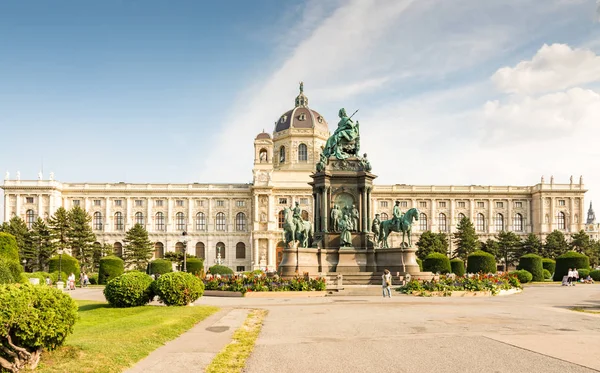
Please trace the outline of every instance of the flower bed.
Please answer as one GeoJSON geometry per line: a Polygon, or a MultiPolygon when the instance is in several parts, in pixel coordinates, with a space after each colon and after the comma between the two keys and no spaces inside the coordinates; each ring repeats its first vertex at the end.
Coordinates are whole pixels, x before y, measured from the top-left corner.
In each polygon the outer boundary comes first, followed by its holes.
{"type": "Polygon", "coordinates": [[[464,277],[450,276],[440,276],[440,278],[429,281],[412,280],[397,290],[403,293],[424,296],[452,296],[452,292],[488,292],[492,295],[498,295],[502,290],[521,289],[521,284],[515,275],[508,274],[496,275],[473,274],[464,277]]]}
{"type": "Polygon", "coordinates": [[[305,277],[296,277],[289,280],[282,279],[277,276],[269,277],[264,274],[253,273],[248,275],[226,276],[214,276],[208,275],[203,279],[205,286],[205,290],[212,290],[236,292],[243,294],[250,292],[274,292],[297,291],[324,291],[326,287],[326,282],[324,278],[317,278],[313,279],[305,277]]]}

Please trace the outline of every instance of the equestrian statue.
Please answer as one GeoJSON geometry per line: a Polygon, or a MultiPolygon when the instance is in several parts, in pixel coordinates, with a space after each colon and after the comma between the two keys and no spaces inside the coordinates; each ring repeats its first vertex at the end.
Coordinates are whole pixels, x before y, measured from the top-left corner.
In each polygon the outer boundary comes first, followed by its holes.
{"type": "Polygon", "coordinates": [[[303,220],[301,216],[301,210],[297,201],[294,208],[284,208],[284,220],[283,227],[284,231],[283,234],[285,243],[288,244],[295,241],[299,241],[299,246],[305,248],[310,246],[313,235],[313,231],[312,224],[308,221],[303,220]]]}
{"type": "Polygon", "coordinates": [[[381,244],[382,248],[389,248],[388,242],[387,240],[391,232],[402,232],[402,241],[401,246],[405,246],[405,236],[408,235],[408,247],[412,246],[411,237],[411,227],[414,219],[418,221],[419,211],[415,208],[411,208],[404,214],[399,214],[399,206],[394,206],[394,218],[390,220],[381,221],[378,240],[381,244]],[[398,207],[398,212],[396,212],[396,207],[398,207]]]}

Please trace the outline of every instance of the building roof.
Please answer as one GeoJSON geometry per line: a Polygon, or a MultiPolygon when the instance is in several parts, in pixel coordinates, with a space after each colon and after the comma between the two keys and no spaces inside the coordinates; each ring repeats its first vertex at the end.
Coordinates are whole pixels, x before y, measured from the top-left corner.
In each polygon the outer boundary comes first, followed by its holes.
{"type": "Polygon", "coordinates": [[[324,117],[316,111],[309,108],[308,105],[308,97],[304,94],[302,81],[300,84],[300,92],[295,101],[295,106],[293,109],[289,110],[280,116],[275,125],[275,132],[283,131],[292,128],[316,128],[322,130],[320,131],[328,132],[328,126],[324,117]]]}

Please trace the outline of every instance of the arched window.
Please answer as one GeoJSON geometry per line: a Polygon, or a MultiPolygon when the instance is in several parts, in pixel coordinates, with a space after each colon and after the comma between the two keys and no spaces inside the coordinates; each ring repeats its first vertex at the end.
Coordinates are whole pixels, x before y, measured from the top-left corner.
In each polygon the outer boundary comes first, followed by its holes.
{"type": "Polygon", "coordinates": [[[137,212],[135,215],[135,224],[138,224],[143,226],[145,224],[144,217],[143,213],[141,212],[137,212]]]}
{"type": "Polygon", "coordinates": [[[246,229],[246,217],[244,213],[242,212],[238,212],[240,213],[236,214],[236,231],[245,231],[246,229]]]}
{"type": "Polygon", "coordinates": [[[155,227],[156,231],[164,231],[165,229],[165,223],[164,214],[161,212],[157,212],[155,216],[155,227]]]}
{"type": "Polygon", "coordinates": [[[186,230],[185,217],[183,213],[182,212],[178,212],[176,215],[176,230],[181,231],[182,231],[186,230]]]}
{"type": "Polygon", "coordinates": [[[199,231],[205,231],[206,229],[206,223],[205,214],[201,212],[198,212],[196,215],[196,230],[199,231]]]}
{"type": "Polygon", "coordinates": [[[163,258],[164,256],[164,245],[160,242],[156,242],[154,245],[154,258],[163,258]]]}
{"type": "Polygon", "coordinates": [[[113,246],[115,256],[122,257],[123,255],[123,247],[121,243],[119,242],[115,242],[113,246]]]}
{"type": "Polygon", "coordinates": [[[442,233],[443,232],[447,231],[447,222],[446,215],[442,213],[440,213],[438,217],[438,223],[439,229],[442,233]]]}
{"type": "Polygon", "coordinates": [[[123,216],[121,212],[116,212],[114,216],[114,222],[115,230],[121,231],[125,229],[124,228],[123,216]]]}
{"type": "Polygon", "coordinates": [[[95,212],[93,215],[93,229],[96,230],[102,230],[103,225],[102,220],[102,214],[99,212],[95,212]]]}
{"type": "Polygon", "coordinates": [[[225,218],[225,214],[223,212],[219,212],[216,216],[216,230],[219,231],[225,231],[226,222],[225,218]]]}
{"type": "Polygon", "coordinates": [[[308,211],[304,210],[302,210],[301,215],[302,219],[306,221],[307,221],[311,220],[309,219],[309,215],[308,211]]]}
{"type": "Polygon", "coordinates": [[[31,229],[34,222],[35,222],[35,218],[34,211],[30,209],[26,211],[26,220],[27,228],[30,229],[31,229]]]}
{"type": "Polygon", "coordinates": [[[285,221],[285,215],[283,210],[281,210],[278,214],[278,226],[281,230],[283,227],[283,225],[285,221]]]}
{"type": "Polygon", "coordinates": [[[281,146],[279,150],[279,162],[281,163],[285,163],[286,153],[285,155],[286,151],[285,146],[281,146]]]}
{"type": "Polygon", "coordinates": [[[246,247],[244,243],[240,242],[236,244],[236,259],[245,259],[246,257],[246,247]]]}
{"type": "Polygon", "coordinates": [[[466,217],[463,213],[459,213],[457,217],[458,218],[457,225],[459,224],[462,219],[466,218],[466,217]]]}
{"type": "Polygon", "coordinates": [[[485,229],[485,218],[483,214],[479,213],[478,213],[476,217],[476,231],[483,232],[485,229]]]}
{"type": "Polygon", "coordinates": [[[514,215],[513,222],[513,230],[517,232],[522,232],[523,230],[523,218],[521,214],[517,213],[514,215]]]}
{"type": "Polygon", "coordinates": [[[422,231],[427,231],[428,229],[427,215],[423,213],[420,213],[419,218],[419,229],[422,231]]]}
{"type": "Polygon", "coordinates": [[[504,218],[502,214],[498,213],[495,218],[495,228],[496,232],[500,232],[504,231],[504,218]]]}
{"type": "Polygon", "coordinates": [[[380,221],[384,221],[389,220],[388,214],[386,213],[380,213],[380,221]]]}
{"type": "Polygon", "coordinates": [[[298,147],[298,161],[301,162],[307,162],[308,160],[308,155],[307,146],[304,144],[300,144],[298,147]]]}
{"type": "Polygon", "coordinates": [[[557,217],[557,228],[560,230],[565,230],[566,228],[565,220],[565,216],[564,212],[558,212],[557,217]]]}
{"type": "Polygon", "coordinates": [[[195,247],[195,253],[196,257],[201,259],[205,259],[205,247],[204,243],[198,241],[195,247]]]}
{"type": "Polygon", "coordinates": [[[221,258],[224,259],[225,259],[225,255],[226,255],[225,251],[225,247],[224,243],[220,242],[216,244],[216,255],[221,254],[221,258]]]}
{"type": "Polygon", "coordinates": [[[181,242],[177,242],[175,246],[175,252],[178,253],[179,253],[183,252],[184,244],[181,242]]]}

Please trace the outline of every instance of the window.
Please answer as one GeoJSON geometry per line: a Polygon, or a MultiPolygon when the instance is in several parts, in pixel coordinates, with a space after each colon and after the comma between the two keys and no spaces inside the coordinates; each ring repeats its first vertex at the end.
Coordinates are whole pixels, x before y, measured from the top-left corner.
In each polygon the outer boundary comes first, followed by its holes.
{"type": "Polygon", "coordinates": [[[485,218],[483,214],[479,213],[478,213],[476,217],[476,231],[483,232],[485,229],[485,218]]]}
{"type": "Polygon", "coordinates": [[[217,200],[216,202],[216,206],[219,207],[224,207],[224,200],[217,200]]]}
{"type": "Polygon", "coordinates": [[[184,244],[181,242],[177,242],[175,245],[175,252],[178,253],[182,253],[184,248],[184,244]]]}
{"type": "Polygon", "coordinates": [[[464,201],[459,201],[458,203],[457,201],[457,206],[460,208],[465,208],[466,206],[466,202],[464,201]]]}
{"type": "Polygon", "coordinates": [[[183,207],[184,205],[184,200],[176,200],[176,206],[179,207],[183,207]]]}
{"type": "Polygon", "coordinates": [[[241,212],[236,215],[236,231],[245,231],[246,229],[246,217],[244,213],[241,212]]]}
{"type": "Polygon", "coordinates": [[[101,200],[93,200],[93,205],[96,206],[101,206],[101,200]]]}
{"type": "Polygon", "coordinates": [[[283,205],[287,204],[287,198],[280,198],[278,200],[280,205],[281,204],[285,204],[283,205]]]}
{"type": "Polygon", "coordinates": [[[222,259],[225,259],[226,254],[225,250],[225,246],[224,243],[220,242],[216,244],[216,249],[217,257],[219,253],[222,259]]]}
{"type": "Polygon", "coordinates": [[[388,206],[388,201],[380,201],[380,207],[385,208],[389,207],[388,206]]]}
{"type": "Polygon", "coordinates": [[[122,200],[114,200],[114,205],[116,206],[120,206],[118,207],[122,206],[122,200]]]}
{"type": "Polygon", "coordinates": [[[99,212],[95,212],[93,215],[93,229],[96,230],[101,230],[103,225],[102,220],[102,214],[99,212]]]}
{"type": "Polygon", "coordinates": [[[463,213],[459,213],[457,217],[458,219],[457,225],[462,219],[466,218],[466,217],[463,213]]]}
{"type": "Polygon", "coordinates": [[[558,200],[558,205],[561,206],[565,206],[565,200],[558,200]]]}
{"type": "Polygon", "coordinates": [[[204,207],[204,201],[202,200],[196,200],[196,206],[199,207],[204,207]]]}
{"type": "Polygon", "coordinates": [[[380,221],[383,221],[381,222],[388,220],[389,220],[388,214],[386,213],[381,213],[380,216],[380,221]]]}
{"type": "Polygon", "coordinates": [[[522,202],[518,201],[519,202],[514,202],[514,207],[517,208],[522,208],[522,202]]]}
{"type": "Polygon", "coordinates": [[[495,228],[496,232],[500,232],[504,231],[504,218],[502,214],[496,214],[495,221],[495,228]]]}
{"type": "Polygon", "coordinates": [[[239,272],[244,272],[245,270],[245,266],[236,266],[236,271],[239,272]]]}
{"type": "Polygon", "coordinates": [[[419,207],[424,208],[428,207],[427,206],[427,202],[425,201],[420,201],[419,203],[419,207]]]}
{"type": "Polygon", "coordinates": [[[285,163],[285,147],[283,146],[281,146],[279,150],[279,162],[281,163],[285,163]]]}
{"type": "Polygon", "coordinates": [[[155,206],[158,207],[162,207],[164,205],[164,201],[162,200],[156,200],[155,202],[155,206]]]}
{"type": "Polygon", "coordinates": [[[216,230],[219,231],[225,231],[225,224],[226,226],[225,219],[225,214],[221,212],[216,214],[216,230]]]}
{"type": "Polygon", "coordinates": [[[408,202],[406,201],[400,201],[400,207],[406,208],[407,206],[408,208],[408,202]]]}
{"type": "Polygon", "coordinates": [[[123,214],[120,212],[116,212],[114,216],[114,220],[115,230],[121,231],[124,230],[123,214]]]}
{"type": "Polygon", "coordinates": [[[285,217],[284,212],[282,209],[278,214],[278,226],[281,230],[283,227],[283,225],[285,221],[285,217]]]}
{"type": "Polygon", "coordinates": [[[184,214],[182,212],[178,212],[176,215],[176,230],[181,231],[187,230],[186,229],[185,217],[184,214]]]}
{"type": "Polygon", "coordinates": [[[26,203],[34,203],[34,198],[32,197],[26,197],[26,203]]]}
{"type": "Polygon", "coordinates": [[[440,213],[438,219],[438,223],[439,229],[442,233],[443,232],[447,231],[447,222],[446,215],[442,213],[440,213]]]}
{"type": "Polygon", "coordinates": [[[30,209],[26,211],[26,220],[27,228],[30,229],[31,229],[33,224],[35,221],[35,215],[33,210],[30,209]]]}
{"type": "Polygon", "coordinates": [[[518,213],[514,215],[513,222],[513,230],[517,232],[522,232],[523,230],[523,218],[521,214],[518,213]]]}
{"type": "Polygon", "coordinates": [[[245,259],[246,257],[246,247],[244,243],[240,242],[236,244],[236,259],[245,259]]]}
{"type": "Polygon", "coordinates": [[[301,205],[308,205],[308,198],[300,198],[300,201],[299,201],[301,205]]]}
{"type": "Polygon", "coordinates": [[[204,243],[198,241],[195,247],[195,253],[196,257],[201,259],[205,259],[205,247],[204,243]]]}
{"type": "Polygon", "coordinates": [[[496,202],[496,208],[503,208],[503,202],[496,202]]]}
{"type": "Polygon", "coordinates": [[[420,213],[419,218],[419,229],[422,231],[426,231],[428,228],[427,219],[427,215],[423,213],[420,213]]]}
{"type": "Polygon", "coordinates": [[[206,223],[205,214],[201,212],[198,212],[196,215],[196,230],[199,231],[205,231],[206,229],[206,223]]]}
{"type": "Polygon", "coordinates": [[[439,208],[446,208],[446,202],[444,201],[440,201],[439,204],[439,208]]]}
{"type": "Polygon", "coordinates": [[[477,208],[484,208],[485,206],[484,202],[478,201],[477,204],[477,208]]]}
{"type": "Polygon", "coordinates": [[[165,229],[165,221],[164,214],[161,212],[157,212],[155,216],[155,229],[158,231],[164,231],[165,229]]]}
{"type": "Polygon", "coordinates": [[[73,201],[73,206],[80,206],[81,201],[79,200],[73,200],[72,203],[73,201]]]}
{"type": "Polygon", "coordinates": [[[143,200],[135,200],[135,207],[143,207],[143,200]]]}
{"type": "Polygon", "coordinates": [[[241,200],[237,200],[239,201],[236,201],[236,206],[239,207],[244,207],[245,205],[245,201],[241,200]]]}
{"type": "Polygon", "coordinates": [[[563,230],[566,229],[565,218],[565,214],[562,212],[558,212],[557,217],[557,226],[559,230],[563,230]]]}
{"type": "Polygon", "coordinates": [[[307,146],[304,144],[300,144],[298,147],[298,161],[301,162],[307,162],[308,160],[308,155],[307,146]]]}
{"type": "Polygon", "coordinates": [[[154,246],[154,258],[163,258],[164,256],[164,245],[160,242],[156,242],[154,246]]]}
{"type": "Polygon", "coordinates": [[[143,213],[139,212],[135,213],[135,224],[138,224],[143,226],[145,224],[144,220],[144,216],[143,213]]]}

